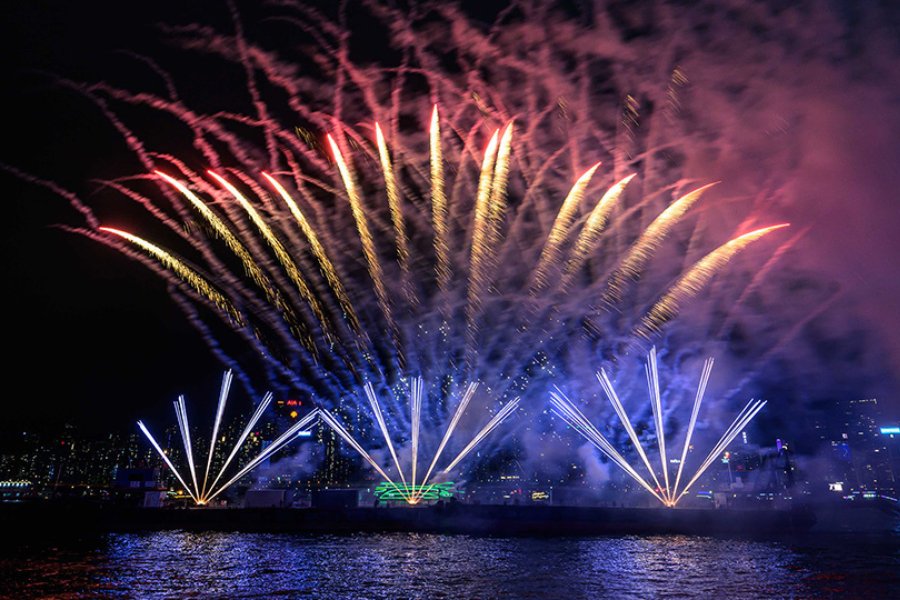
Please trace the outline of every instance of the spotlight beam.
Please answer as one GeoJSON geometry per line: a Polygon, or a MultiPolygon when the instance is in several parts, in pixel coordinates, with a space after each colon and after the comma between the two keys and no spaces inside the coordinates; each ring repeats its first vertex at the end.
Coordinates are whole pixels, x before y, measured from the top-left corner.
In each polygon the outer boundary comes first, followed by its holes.
{"type": "Polygon", "coordinates": [[[657,363],[656,349],[654,346],[650,352],[648,362],[645,368],[652,403],[651,404],[654,418],[661,465],[665,484],[665,497],[671,501],[665,438],[663,417],[657,363]]]}
{"type": "Polygon", "coordinates": [[[670,486],[670,480],[668,476],[667,451],[663,427],[663,414],[655,347],[650,352],[645,368],[657,437],[660,460],[663,467],[664,487],[660,485],[647,456],[630,422],[606,372],[602,368],[597,377],[634,446],[654,480],[656,490],[651,486],[565,395],[559,388],[550,392],[551,412],[582,435],[645,489],[667,507],[673,508],[728,446],[752,420],[765,405],[767,401],[753,400],[748,403],[724,432],[681,491],[679,487],[699,412],[713,366],[713,359],[709,358],[705,361],[693,405],[674,485],[670,486]]]}
{"type": "Polygon", "coordinates": [[[142,421],[138,421],[138,426],[171,471],[197,505],[205,505],[288,443],[302,430],[307,432],[319,414],[319,409],[314,409],[277,438],[257,456],[238,470],[239,471],[224,484],[219,483],[251,432],[272,400],[272,393],[266,393],[249,420],[227,458],[219,469],[211,485],[209,482],[223,416],[234,374],[229,370],[223,374],[207,457],[207,462],[203,475],[203,485],[199,486],[184,396],[180,396],[174,403],[177,423],[185,449],[186,461],[190,470],[193,487],[187,481],[176,468],[142,421]]]}
{"type": "MultiPolygon", "coordinates": [[[[421,410],[425,392],[423,380],[418,376],[412,380],[410,399],[411,429],[411,477],[408,482],[400,464],[378,401],[371,384],[366,384],[365,391],[374,415],[401,479],[402,484],[397,484],[375,460],[371,455],[347,430],[334,416],[325,409],[321,409],[321,417],[323,422],[330,427],[386,480],[408,504],[413,505],[422,500],[438,483],[430,483],[435,467],[467,406],[478,387],[476,383],[469,384],[451,419],[450,423],[424,477],[418,480],[418,457],[421,432],[421,410]]],[[[520,403],[517,397],[503,406],[467,443],[446,468],[439,472],[444,476],[455,468],[492,432],[511,416],[520,403]]]]}
{"type": "Polygon", "coordinates": [[[169,458],[156,441],[143,422],[139,420],[137,423],[139,427],[168,467],[191,497],[196,503],[199,503],[199,499],[194,493],[179,472],[172,463],[169,458]]]}
{"type": "Polygon", "coordinates": [[[512,414],[519,404],[519,398],[516,398],[503,406],[500,411],[496,414],[460,452],[456,457],[446,468],[441,471],[445,474],[454,469],[461,461],[497,427],[512,414]]]}
{"type": "Polygon", "coordinates": [[[621,422],[625,428],[633,445],[651,476],[657,489],[662,489],[655,472],[651,465],[647,455],[626,413],[623,405],[616,392],[605,370],[602,370],[596,375],[621,422]]]}
{"type": "Polygon", "coordinates": [[[699,478],[711,465],[719,454],[723,452],[734,439],[744,429],[760,410],[764,407],[767,401],[751,401],[729,428],[719,441],[710,452],[693,477],[685,486],[678,498],[686,494],[692,486],[699,478]]]}
{"type": "Polygon", "coordinates": [[[408,484],[402,469],[392,440],[382,413],[380,405],[371,383],[366,383],[364,388],[374,415],[399,474],[404,485],[408,484]]]}
{"type": "Polygon", "coordinates": [[[230,464],[261,417],[263,413],[269,405],[273,397],[272,393],[266,393],[242,432],[229,455],[219,471],[213,483],[210,487],[214,488],[227,469],[230,464]]]}
{"type": "Polygon", "coordinates": [[[309,430],[312,426],[315,419],[319,417],[320,413],[319,409],[314,409],[299,421],[293,425],[267,447],[258,455],[240,470],[229,480],[208,496],[204,501],[209,502],[234,483],[240,479],[265,460],[288,444],[295,437],[301,432],[309,430]]]}
{"type": "Polygon", "coordinates": [[[178,401],[173,402],[179,427],[184,445],[185,451],[194,488],[194,497],[201,497],[197,479],[190,435],[188,419],[185,406],[184,395],[178,397],[178,401]]]}
{"type": "Polygon", "coordinates": [[[428,481],[434,469],[462,415],[478,387],[478,383],[474,382],[469,384],[461,399],[433,458],[425,477],[422,481],[428,481]]]}
{"type": "Polygon", "coordinates": [[[714,362],[714,359],[710,357],[705,361],[700,381],[694,401],[690,421],[687,429],[686,436],[673,489],[673,497],[677,497],[677,491],[690,445],[700,408],[714,362]]]}
{"type": "Polygon", "coordinates": [[[202,498],[206,494],[209,475],[211,467],[221,422],[233,377],[232,371],[228,370],[223,376],[214,424],[212,433],[203,485],[200,495],[202,498]]]}
{"type": "Polygon", "coordinates": [[[423,383],[422,379],[417,377],[413,379],[412,383],[410,409],[411,407],[411,479],[412,489],[415,490],[416,482],[418,452],[422,402],[423,383]]]}
{"type": "Polygon", "coordinates": [[[406,491],[408,486],[404,485],[402,490],[396,483],[358,442],[330,412],[325,409],[321,409],[321,419],[330,427],[355,450],[390,484],[396,489],[396,491],[408,501],[410,498],[406,491]]]}
{"type": "Polygon", "coordinates": [[[612,445],[568,398],[558,389],[550,394],[555,414],[583,436],[609,458],[646,490],[663,503],[666,503],[660,495],[631,465],[612,445]]]}

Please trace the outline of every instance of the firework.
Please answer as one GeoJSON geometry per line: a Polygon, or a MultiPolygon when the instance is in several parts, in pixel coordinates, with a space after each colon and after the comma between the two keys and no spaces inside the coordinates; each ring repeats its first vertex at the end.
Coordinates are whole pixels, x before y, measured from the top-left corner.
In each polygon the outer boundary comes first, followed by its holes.
{"type": "Polygon", "coordinates": [[[740,236],[719,247],[699,261],[672,286],[644,317],[637,331],[638,335],[647,338],[653,333],[659,331],[664,324],[677,316],[682,305],[699,293],[716,273],[720,271],[738,254],[754,242],[771,232],[790,226],[786,223],[756,230],[740,236]]]}
{"type": "Polygon", "coordinates": [[[375,128],[380,162],[382,167],[386,194],[392,222],[394,227],[394,233],[396,240],[397,254],[399,262],[404,273],[409,272],[409,245],[395,176],[389,150],[380,126],[377,122],[375,128]]]}
{"type": "MultiPolygon", "coordinates": [[[[281,311],[283,323],[264,317],[268,328],[296,330],[320,376],[325,365],[320,358],[332,354],[328,368],[349,369],[350,379],[358,379],[369,367],[377,367],[376,357],[382,356],[380,372],[396,373],[394,365],[405,365],[407,355],[420,362],[427,354],[452,356],[461,350],[453,345],[422,352],[422,341],[428,346],[434,341],[408,334],[415,326],[421,330],[430,316],[426,305],[424,311],[395,310],[406,299],[411,307],[419,305],[410,285],[417,272],[414,271],[411,239],[407,236],[399,193],[401,183],[380,126],[375,126],[375,153],[381,166],[395,250],[403,276],[405,293],[399,296],[388,293],[390,278],[380,257],[383,245],[374,225],[379,215],[368,206],[350,164],[333,137],[327,136],[362,251],[363,260],[393,349],[390,354],[395,360],[385,360],[371,334],[380,328],[369,311],[359,310],[355,304],[361,300],[358,279],[346,285],[332,257],[347,255],[332,235],[322,237],[288,189],[271,174],[262,174],[287,206],[291,221],[278,218],[278,207],[262,196],[270,218],[227,179],[210,170],[208,173],[231,197],[253,225],[275,260],[257,249],[261,245],[251,229],[242,226],[239,216],[225,204],[230,225],[184,183],[157,170],[158,176],[182,193],[238,259],[252,282],[281,311]],[[301,269],[303,249],[289,244],[298,233],[288,226],[293,221],[319,269],[301,269]],[[300,315],[311,310],[314,326],[304,326],[300,315]],[[334,324],[344,322],[354,335],[346,336],[334,324]],[[291,282],[300,302],[280,282],[291,282]],[[332,298],[339,308],[339,314],[329,314],[332,298]],[[370,319],[363,323],[359,315],[368,312],[370,319]],[[321,294],[322,289],[330,290],[331,296],[321,294]]],[[[549,289],[550,277],[561,274],[561,289],[569,292],[577,275],[595,254],[614,207],[634,174],[610,186],[582,221],[577,220],[581,203],[600,168],[599,162],[577,177],[556,212],[530,267],[527,260],[521,262],[527,275],[518,289],[506,286],[502,293],[498,274],[510,269],[498,261],[514,239],[504,231],[511,173],[513,123],[493,132],[480,163],[468,248],[463,248],[469,264],[452,266],[452,258],[457,256],[450,233],[448,203],[454,195],[448,191],[437,106],[433,107],[429,138],[430,142],[431,223],[434,235],[436,286],[447,296],[450,281],[458,281],[465,292],[463,350],[471,377],[484,377],[484,365],[479,362],[480,325],[493,298],[529,296],[531,306],[539,306],[557,291],[549,289]]],[[[682,196],[666,208],[639,234],[607,277],[590,279],[582,289],[588,292],[602,283],[605,290],[601,305],[621,310],[620,302],[625,285],[639,276],[665,239],[710,186],[708,184],[682,196]]],[[[739,251],[779,226],[765,228],[732,241],[695,264],[657,304],[642,316],[634,331],[641,338],[657,331],[678,312],[678,305],[707,284],[739,251]]],[[[241,311],[248,310],[259,317],[259,310],[246,301],[239,307],[173,252],[109,227],[100,230],[130,240],[157,258],[166,266],[218,306],[228,310],[233,321],[246,321],[241,311]]],[[[545,336],[548,325],[538,318],[518,320],[517,338],[506,346],[511,364],[519,355],[526,365],[550,340],[562,340],[576,332],[571,330],[545,336]],[[521,353],[517,344],[532,348],[521,353]]],[[[562,313],[555,309],[553,323],[572,323],[583,316],[583,309],[562,313]]],[[[455,310],[441,311],[452,335],[455,310]]],[[[251,289],[234,289],[235,297],[252,297],[251,289]]],[[[500,329],[494,337],[497,341],[508,339],[508,333],[500,329]]],[[[209,185],[189,172],[189,178],[198,186],[209,185]]],[[[341,372],[328,373],[337,382],[346,378],[341,372]]],[[[430,292],[422,300],[441,305],[430,292]]],[[[278,353],[270,350],[263,353],[271,362],[278,353]]],[[[243,180],[251,183],[251,190],[260,190],[250,179],[240,173],[243,180]]],[[[271,338],[256,338],[265,345],[271,338]]]]}
{"type": "Polygon", "coordinates": [[[683,487],[679,487],[699,412],[713,364],[713,358],[706,359],[694,402],[677,471],[671,485],[663,418],[663,408],[660,396],[656,351],[655,346],[651,350],[645,367],[660,461],[659,476],[634,429],[626,412],[605,370],[598,372],[597,377],[652,481],[640,473],[584,415],[568,397],[558,388],[550,393],[551,411],[589,441],[647,491],[667,507],[674,507],[718,457],[752,420],[765,405],[765,401],[757,400],[749,402],[725,431],[683,487]]]}
{"type": "Polygon", "coordinates": [[[159,247],[135,235],[109,227],[100,227],[99,230],[124,239],[139,247],[158,259],[161,263],[174,272],[198,292],[226,313],[237,323],[241,323],[241,317],[229,300],[201,275],[175,256],[159,247]]]}
{"type": "Polygon", "coordinates": [[[636,176],[633,174],[626,177],[611,187],[606,192],[597,203],[591,212],[581,232],[576,241],[570,258],[566,264],[563,289],[567,288],[572,277],[579,272],[585,263],[596,250],[602,233],[609,219],[609,215],[622,194],[626,185],[636,176]]]}
{"type": "Polygon", "coordinates": [[[480,306],[481,296],[486,290],[485,274],[486,262],[488,258],[488,226],[490,210],[489,205],[491,189],[491,179],[496,155],[499,131],[494,131],[489,141],[483,157],[477,190],[471,247],[470,276],[468,287],[468,301],[466,307],[467,328],[471,336],[474,330],[477,311],[480,306]]]}
{"type": "Polygon", "coordinates": [[[621,299],[626,283],[631,280],[637,279],[650,259],[678,222],[699,199],[703,193],[716,184],[709,184],[683,195],[664,211],[644,230],[638,239],[625,255],[617,269],[609,279],[604,299],[608,304],[617,304],[621,299]]]}
{"type": "Polygon", "coordinates": [[[448,210],[444,176],[443,157],[439,116],[437,104],[433,110],[429,131],[430,135],[430,161],[431,193],[433,217],[433,227],[435,234],[436,269],[438,285],[444,291],[451,278],[451,268],[448,235],[448,210]]]}
{"type": "Polygon", "coordinates": [[[570,230],[579,204],[592,177],[601,164],[597,163],[585,172],[575,183],[566,197],[554,221],[534,271],[534,281],[531,293],[535,293],[547,286],[547,273],[549,266],[557,261],[560,248],[570,230]]]}
{"type": "MultiPolygon", "coordinates": [[[[441,383],[434,405],[421,408],[419,421],[393,397],[379,398],[395,432],[410,440],[430,430],[454,394],[452,381],[476,381],[501,402],[543,400],[552,382],[584,375],[584,357],[612,356],[630,343],[645,344],[671,326],[687,301],[712,283],[742,283],[721,273],[738,251],[708,255],[736,226],[723,218],[725,204],[739,223],[766,223],[760,210],[772,204],[715,197],[683,167],[710,138],[708,130],[693,126],[687,87],[672,84],[665,99],[653,96],[646,72],[686,82],[685,67],[658,69],[642,63],[613,69],[601,91],[588,84],[599,58],[584,46],[570,57],[554,30],[515,37],[513,21],[484,37],[454,10],[438,12],[457,25],[448,41],[463,53],[437,56],[412,15],[382,7],[375,17],[403,54],[402,64],[354,64],[340,23],[314,11],[284,20],[286,27],[301,26],[311,52],[297,56],[236,33],[188,28],[177,34],[178,41],[247,72],[251,104],[199,111],[173,76],[170,95],[129,91],[111,83],[69,84],[99,106],[135,155],[140,172],[103,183],[135,205],[134,234],[102,227],[86,202],[63,192],[86,224],[71,229],[121,251],[155,271],[217,357],[230,366],[237,364],[227,353],[240,352],[271,387],[299,393],[330,409],[371,382],[379,389],[393,389],[413,374],[441,383]],[[192,146],[170,144],[156,130],[149,135],[138,117],[146,110],[160,114],[162,123],[193,138],[192,146]],[[646,106],[661,107],[659,120],[643,113],[646,106]],[[470,47],[455,35],[478,37],[470,47]],[[524,46],[532,58],[519,61],[524,46]]],[[[650,54],[616,53],[616,60],[657,60],[650,54]]],[[[416,459],[416,480],[426,472],[426,462],[416,459]]],[[[273,12],[293,10],[278,2],[273,12]]],[[[489,444],[508,441],[496,435],[489,444]]]]}
{"type": "Polygon", "coordinates": [[[272,393],[267,393],[257,407],[241,433],[228,456],[218,469],[211,484],[209,484],[219,432],[233,377],[232,372],[228,370],[223,376],[209,447],[206,464],[201,480],[198,476],[185,401],[182,395],[174,403],[177,423],[182,439],[190,476],[190,484],[181,474],[142,421],[138,421],[138,426],[173,474],[182,485],[197,505],[206,505],[234,483],[246,475],[261,463],[295,439],[301,433],[310,431],[319,415],[319,410],[315,409],[295,423],[251,460],[243,466],[224,483],[219,483],[255,426],[272,400],[272,393]]]}
{"type": "MultiPolygon", "coordinates": [[[[263,172],[262,174],[276,190],[288,206],[291,213],[295,219],[310,246],[312,252],[329,285],[340,303],[342,309],[355,333],[360,333],[360,325],[347,293],[334,265],[321,242],[315,230],[310,224],[294,199],[278,181],[268,173],[263,172]]],[[[402,234],[402,229],[398,231],[402,234]]]]}
{"type": "Polygon", "coordinates": [[[333,137],[329,133],[328,141],[344,185],[351,208],[352,213],[362,245],[367,264],[378,302],[392,332],[395,328],[382,267],[379,259],[375,242],[373,238],[364,206],[352,173],[339,148],[333,137]]]}
{"type": "Polygon", "coordinates": [[[370,382],[365,385],[365,393],[369,401],[374,419],[381,433],[393,461],[400,483],[391,477],[388,473],[334,415],[325,409],[321,410],[321,418],[329,426],[384,478],[392,491],[392,496],[400,497],[411,506],[434,497],[433,491],[441,485],[437,480],[444,477],[458,466],[473,450],[514,412],[520,403],[518,399],[507,402],[476,434],[467,441],[452,460],[436,474],[434,470],[478,386],[475,382],[468,385],[452,416],[439,445],[433,455],[428,470],[420,480],[416,475],[420,451],[421,422],[424,391],[424,384],[422,378],[414,378],[411,383],[410,404],[410,420],[412,425],[409,458],[410,470],[404,469],[402,465],[378,398],[370,382]]]}

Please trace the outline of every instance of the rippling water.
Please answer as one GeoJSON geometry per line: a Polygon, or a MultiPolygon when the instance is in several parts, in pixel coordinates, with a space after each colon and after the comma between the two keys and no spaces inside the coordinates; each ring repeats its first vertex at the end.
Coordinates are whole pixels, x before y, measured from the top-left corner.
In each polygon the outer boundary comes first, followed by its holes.
{"type": "Polygon", "coordinates": [[[355,598],[676,598],[680,597],[745,598],[896,597],[900,586],[900,548],[895,544],[858,543],[850,539],[793,543],[686,537],[629,537],[537,539],[400,534],[344,536],[307,536],[290,534],[194,533],[168,531],[143,534],[107,534],[55,543],[33,541],[15,547],[6,539],[0,554],[0,596],[14,598],[90,598],[101,597],[144,598],[269,597],[355,598]]]}

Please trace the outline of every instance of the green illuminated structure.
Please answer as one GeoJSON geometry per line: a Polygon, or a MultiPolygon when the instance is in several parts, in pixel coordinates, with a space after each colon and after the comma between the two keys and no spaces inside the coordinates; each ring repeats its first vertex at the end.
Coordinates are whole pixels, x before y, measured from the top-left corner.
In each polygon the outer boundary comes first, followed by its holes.
{"type": "Polygon", "coordinates": [[[420,501],[433,501],[452,498],[454,482],[446,482],[434,484],[420,485],[415,485],[400,483],[394,484],[390,482],[382,482],[375,488],[374,493],[380,501],[399,501],[408,502],[408,498],[416,498],[420,501]]]}

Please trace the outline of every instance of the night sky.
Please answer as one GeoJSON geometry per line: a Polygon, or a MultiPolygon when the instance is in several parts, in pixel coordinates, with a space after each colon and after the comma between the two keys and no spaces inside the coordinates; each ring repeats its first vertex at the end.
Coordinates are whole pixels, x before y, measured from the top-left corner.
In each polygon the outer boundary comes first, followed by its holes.
{"type": "MultiPolygon", "coordinates": [[[[777,383],[804,398],[805,375],[834,380],[835,395],[876,396],[897,411],[897,373],[900,366],[900,235],[900,13],[891,2],[870,10],[857,9],[855,1],[816,4],[828,18],[786,23],[781,34],[827,21],[839,29],[821,32],[822,44],[835,44],[834,57],[827,69],[798,76],[796,85],[758,79],[748,81],[759,97],[753,106],[762,111],[781,104],[787,113],[802,115],[802,122],[789,124],[795,159],[781,215],[810,229],[799,249],[799,268],[842,292],[816,329],[825,370],[816,374],[817,354],[780,357],[779,363],[803,363],[803,368],[785,368],[792,378],[777,383]],[[865,346],[844,355],[829,346],[850,341],[865,346]]],[[[90,429],[127,428],[133,419],[168,414],[170,400],[181,391],[210,405],[222,369],[167,294],[165,284],[146,269],[109,249],[51,226],[78,220],[67,204],[50,192],[1,173],[5,194],[2,245],[7,349],[4,428],[73,422],[90,429]]],[[[3,57],[5,122],[0,161],[66,187],[99,204],[115,202],[92,181],[134,172],[136,166],[107,120],[87,102],[53,82],[50,74],[92,81],[111,78],[139,90],[144,72],[128,80],[133,59],[121,52],[132,51],[159,59],[190,89],[192,74],[178,71],[179,50],[160,42],[159,22],[229,24],[224,3],[118,3],[18,2],[6,7],[0,30],[3,57]]],[[[738,191],[769,165],[765,140],[755,136],[759,121],[749,113],[745,121],[725,122],[732,150],[707,159],[706,168],[738,191]]],[[[226,106],[239,101],[228,88],[211,90],[206,100],[226,106]]],[[[239,2],[246,21],[259,17],[239,2]]],[[[774,390],[778,370],[766,374],[774,390]]],[[[798,72],[804,61],[794,54],[798,72]]],[[[819,378],[816,388],[830,387],[819,378]]],[[[763,44],[746,52],[767,50],[763,44]]]]}
{"type": "MultiPolygon", "coordinates": [[[[142,415],[170,410],[167,400],[184,391],[199,398],[218,383],[220,367],[168,297],[164,283],[126,259],[83,238],[51,227],[56,223],[71,222],[72,211],[53,194],[4,176],[9,201],[2,231],[3,274],[10,360],[4,369],[8,402],[4,425],[50,425],[71,422],[93,430],[123,426],[142,415]]],[[[132,166],[123,156],[122,143],[106,122],[82,100],[50,82],[47,73],[79,77],[101,77],[106,69],[120,67],[124,57],[117,51],[159,48],[157,24],[171,18],[177,21],[198,18],[176,2],[153,2],[130,6],[115,2],[79,5],[63,2],[28,2],[7,6],[2,24],[5,102],[10,119],[3,140],[2,160],[33,173],[39,173],[79,192],[92,193],[91,179],[113,175],[132,166]]]]}

